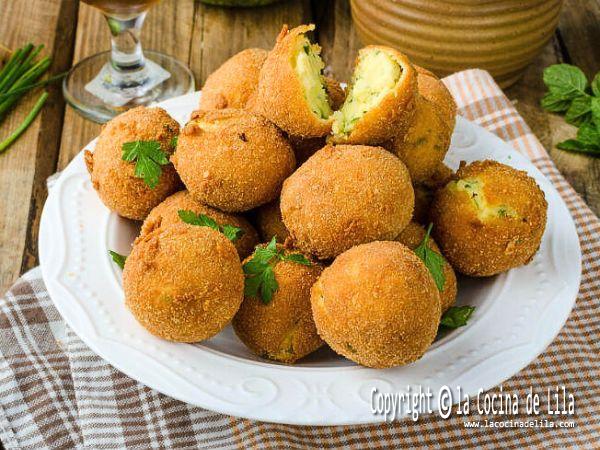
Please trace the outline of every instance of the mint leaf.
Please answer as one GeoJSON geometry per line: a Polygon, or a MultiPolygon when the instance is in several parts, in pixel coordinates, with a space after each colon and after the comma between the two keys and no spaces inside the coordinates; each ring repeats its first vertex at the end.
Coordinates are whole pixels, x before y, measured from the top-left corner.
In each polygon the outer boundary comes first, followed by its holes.
{"type": "Polygon", "coordinates": [[[584,94],[587,86],[587,79],[584,73],[578,67],[567,64],[556,64],[546,68],[543,73],[543,80],[551,92],[564,99],[573,99],[579,95],[584,94]]]}
{"type": "Polygon", "coordinates": [[[190,210],[178,210],[178,215],[183,222],[191,225],[200,226],[206,226],[222,233],[232,242],[238,239],[244,234],[244,230],[235,226],[227,224],[221,225],[213,219],[204,214],[196,214],[190,210]]]}
{"type": "Polygon", "coordinates": [[[443,315],[440,322],[440,326],[454,329],[460,327],[467,325],[469,319],[473,313],[476,307],[468,306],[459,306],[457,307],[453,306],[448,309],[443,315]]]}
{"type": "Polygon", "coordinates": [[[551,92],[547,92],[544,96],[541,101],[541,106],[545,109],[552,112],[563,112],[569,109],[570,104],[571,106],[571,101],[567,99],[566,100],[559,96],[551,92]]]}
{"type": "Polygon", "coordinates": [[[574,152],[587,154],[593,156],[600,156],[600,147],[596,146],[590,146],[583,143],[577,140],[573,139],[569,139],[558,144],[557,143],[557,148],[562,150],[574,152]]]}
{"type": "Polygon", "coordinates": [[[600,72],[597,72],[591,84],[591,87],[593,95],[597,97],[600,97],[600,72]]]}
{"type": "Polygon", "coordinates": [[[139,178],[142,178],[146,184],[153,190],[158,183],[162,171],[161,166],[169,163],[167,154],[161,150],[159,141],[134,141],[132,142],[127,142],[122,145],[122,159],[129,162],[136,161],[134,175],[139,178]]]}
{"type": "Polygon", "coordinates": [[[590,122],[585,122],[587,123],[582,124],[578,131],[577,136],[577,140],[587,146],[592,147],[596,147],[600,148],[600,130],[596,127],[594,123],[590,122]]]}
{"type": "Polygon", "coordinates": [[[415,248],[414,252],[424,263],[429,270],[439,291],[443,290],[445,283],[445,277],[443,271],[445,260],[441,255],[430,248],[429,243],[430,233],[433,225],[429,224],[426,234],[421,243],[415,248]]]}
{"type": "Polygon", "coordinates": [[[127,256],[123,255],[111,250],[109,250],[109,253],[112,258],[113,262],[118,265],[121,269],[123,269],[127,258],[127,256]]]}
{"type": "Polygon", "coordinates": [[[567,111],[565,115],[565,120],[570,124],[577,126],[579,126],[583,123],[591,118],[591,99],[593,98],[588,95],[582,95],[577,97],[572,101],[571,105],[567,111]]]}
{"type": "Polygon", "coordinates": [[[592,120],[595,124],[596,128],[600,130],[600,98],[593,98],[591,101],[591,106],[592,120]]]}

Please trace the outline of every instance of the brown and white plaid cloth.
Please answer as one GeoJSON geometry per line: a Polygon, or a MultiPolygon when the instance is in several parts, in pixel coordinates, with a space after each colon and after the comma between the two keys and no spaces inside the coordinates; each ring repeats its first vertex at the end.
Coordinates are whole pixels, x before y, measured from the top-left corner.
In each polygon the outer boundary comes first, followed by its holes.
{"type": "MultiPolygon", "coordinates": [[[[467,418],[454,415],[445,420],[434,414],[423,416],[415,423],[410,420],[378,425],[322,427],[304,427],[256,422],[223,415],[195,407],[167,397],[132,380],[95,355],[64,323],[54,307],[44,286],[39,269],[34,269],[23,276],[0,302],[0,439],[6,448],[90,448],[97,449],[130,448],[142,449],[153,448],[383,448],[407,447],[464,448],[600,448],[600,442],[600,314],[600,222],[557,170],[541,145],[488,73],[480,70],[467,70],[444,79],[456,100],[462,115],[495,133],[528,157],[552,181],[567,204],[576,223],[583,254],[583,276],[576,305],[560,334],[541,356],[503,385],[503,390],[524,399],[530,386],[537,392],[563,385],[575,398],[575,415],[566,417],[536,416],[539,421],[574,420],[575,428],[466,428],[463,421],[493,419],[473,413],[467,418]]],[[[509,417],[514,420],[532,419],[524,415],[509,417]]]]}

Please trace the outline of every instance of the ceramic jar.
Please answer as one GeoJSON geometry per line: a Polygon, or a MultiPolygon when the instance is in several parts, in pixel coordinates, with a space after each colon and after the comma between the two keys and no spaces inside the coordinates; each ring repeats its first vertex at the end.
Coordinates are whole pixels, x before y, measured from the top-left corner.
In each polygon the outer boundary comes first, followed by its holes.
{"type": "Polygon", "coordinates": [[[356,29],[364,44],[382,44],[392,46],[407,54],[413,62],[442,76],[467,68],[480,68],[490,71],[501,86],[505,87],[517,81],[525,68],[545,46],[557,26],[562,0],[351,0],[352,14],[356,29]]]}

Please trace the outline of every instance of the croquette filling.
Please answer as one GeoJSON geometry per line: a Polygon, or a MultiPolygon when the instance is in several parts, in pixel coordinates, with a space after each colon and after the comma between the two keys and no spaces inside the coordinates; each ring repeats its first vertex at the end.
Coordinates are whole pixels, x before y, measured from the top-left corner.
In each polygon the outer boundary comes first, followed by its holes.
{"type": "Polygon", "coordinates": [[[517,213],[512,207],[503,204],[499,205],[490,205],[485,196],[483,190],[484,182],[478,179],[462,179],[454,182],[454,186],[457,191],[466,192],[469,196],[477,211],[478,216],[482,219],[495,218],[514,218],[519,217],[517,213]]]}
{"type": "Polygon", "coordinates": [[[296,54],[294,62],[295,70],[303,88],[304,96],[309,106],[315,115],[321,119],[327,119],[332,113],[327,93],[324,86],[322,71],[325,65],[319,55],[320,47],[317,45],[312,45],[305,36],[299,42],[299,48],[296,54]]]}
{"type": "Polygon", "coordinates": [[[334,113],[333,133],[337,135],[349,135],[359,120],[368,112],[378,106],[382,99],[394,89],[402,74],[402,69],[396,60],[384,51],[377,49],[362,52],[355,70],[348,95],[340,110],[334,113]]]}

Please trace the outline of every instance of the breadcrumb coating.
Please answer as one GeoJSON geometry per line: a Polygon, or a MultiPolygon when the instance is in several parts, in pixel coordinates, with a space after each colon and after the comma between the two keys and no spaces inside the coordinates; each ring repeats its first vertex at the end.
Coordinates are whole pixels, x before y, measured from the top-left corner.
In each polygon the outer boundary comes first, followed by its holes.
{"type": "Polygon", "coordinates": [[[456,270],[469,276],[491,276],[525,264],[529,263],[539,248],[546,224],[547,214],[547,203],[543,192],[532,178],[524,171],[520,171],[495,161],[485,160],[461,166],[456,175],[456,180],[452,181],[436,193],[431,212],[434,238],[441,248],[444,255],[456,270]]]}
{"type": "Polygon", "coordinates": [[[256,48],[248,48],[236,54],[223,63],[219,68],[209,75],[203,87],[199,105],[199,109],[206,110],[232,108],[243,109],[252,107],[256,94],[260,71],[268,54],[267,50],[256,48]]]}
{"type": "Polygon", "coordinates": [[[123,284],[126,305],[139,323],[151,333],[164,339],[180,342],[198,342],[212,337],[227,325],[239,308],[243,298],[244,277],[239,257],[232,243],[221,233],[207,227],[193,227],[178,224],[168,227],[160,228],[138,239],[126,261],[123,273],[123,284]]]}
{"type": "Polygon", "coordinates": [[[281,196],[281,210],[284,223],[289,232],[292,243],[305,252],[321,259],[331,258],[356,245],[376,240],[390,240],[395,238],[409,222],[413,212],[414,202],[414,193],[406,167],[397,157],[379,147],[344,145],[334,146],[328,145],[316,153],[285,181],[281,196]]]}
{"type": "Polygon", "coordinates": [[[312,289],[311,300],[313,315],[319,335],[334,351],[362,365],[375,368],[387,368],[411,363],[421,358],[436,337],[441,315],[440,297],[433,278],[423,263],[409,248],[398,242],[378,241],[356,246],[338,256],[330,267],[326,268],[312,289]]]}
{"type": "Polygon", "coordinates": [[[142,141],[159,141],[162,150],[169,156],[173,151],[171,141],[179,132],[179,124],[169,116],[165,110],[157,107],[149,108],[141,106],[127,111],[112,119],[103,126],[93,153],[87,150],[84,154],[85,161],[93,186],[102,201],[107,207],[123,217],[135,220],[144,220],[150,210],[172,193],[181,188],[181,182],[172,164],[161,166],[162,172],[157,185],[153,190],[142,179],[135,176],[135,163],[122,160],[122,145],[127,142],[142,141]]]}
{"type": "MultiPolygon", "coordinates": [[[[289,29],[285,24],[277,38],[275,46],[269,53],[260,73],[256,100],[253,107],[254,111],[270,120],[291,136],[314,137],[319,137],[327,135],[331,129],[331,119],[319,117],[312,109],[305,94],[304,89],[293,62],[298,52],[302,50],[302,44],[305,38],[305,33],[314,30],[315,26],[311,24],[289,29]]],[[[312,51],[318,54],[320,48],[312,43],[312,51]]],[[[325,84],[323,78],[320,83],[325,84]]]]}
{"type": "Polygon", "coordinates": [[[172,158],[173,163],[192,197],[197,201],[227,212],[238,212],[250,210],[273,200],[279,195],[283,181],[292,173],[295,167],[295,157],[290,144],[277,127],[262,117],[247,111],[236,109],[226,109],[209,111],[197,111],[180,135],[176,151],[172,158]]]}
{"type": "MultiPolygon", "coordinates": [[[[252,297],[245,297],[239,310],[235,316],[232,323],[236,334],[248,348],[261,357],[287,363],[293,363],[321,347],[323,343],[317,332],[312,316],[310,297],[311,288],[321,274],[323,267],[319,264],[313,262],[312,266],[307,266],[288,261],[280,261],[274,265],[275,278],[278,284],[278,289],[269,303],[265,304],[259,299],[252,297]]],[[[293,250],[287,250],[286,253],[298,253],[293,250]]],[[[248,262],[252,258],[248,258],[244,263],[248,262]]]]}

